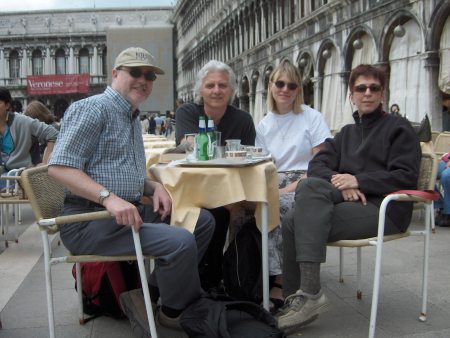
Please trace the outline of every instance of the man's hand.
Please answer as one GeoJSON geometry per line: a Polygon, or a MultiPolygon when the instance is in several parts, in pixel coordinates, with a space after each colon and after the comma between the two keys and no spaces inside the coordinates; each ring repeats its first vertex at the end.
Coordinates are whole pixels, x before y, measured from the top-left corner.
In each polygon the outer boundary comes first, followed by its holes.
{"type": "Polygon", "coordinates": [[[141,217],[136,206],[112,193],[111,193],[109,197],[104,200],[103,204],[108,211],[114,216],[118,224],[131,226],[136,232],[139,231],[140,227],[143,222],[141,217]]]}
{"type": "Polygon", "coordinates": [[[355,202],[359,200],[360,200],[363,205],[366,205],[367,203],[365,195],[359,189],[351,188],[349,189],[345,189],[341,191],[344,201],[355,202]]]}
{"type": "Polygon", "coordinates": [[[169,195],[165,189],[161,184],[157,182],[152,182],[155,184],[154,189],[153,196],[152,196],[154,212],[158,212],[161,217],[163,221],[167,216],[171,214],[172,203],[170,195],[169,195]]]}
{"type": "Polygon", "coordinates": [[[342,190],[351,188],[355,189],[359,188],[358,182],[355,176],[354,176],[350,174],[335,174],[337,175],[333,175],[331,179],[331,183],[338,189],[342,191],[342,190]]]}

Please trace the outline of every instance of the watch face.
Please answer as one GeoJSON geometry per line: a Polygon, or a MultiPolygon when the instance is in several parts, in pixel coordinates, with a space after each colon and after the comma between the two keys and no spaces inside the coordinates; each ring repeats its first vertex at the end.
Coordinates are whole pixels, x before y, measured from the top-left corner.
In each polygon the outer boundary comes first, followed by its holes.
{"type": "Polygon", "coordinates": [[[102,190],[100,193],[100,197],[105,198],[109,196],[110,192],[107,190],[102,190]]]}

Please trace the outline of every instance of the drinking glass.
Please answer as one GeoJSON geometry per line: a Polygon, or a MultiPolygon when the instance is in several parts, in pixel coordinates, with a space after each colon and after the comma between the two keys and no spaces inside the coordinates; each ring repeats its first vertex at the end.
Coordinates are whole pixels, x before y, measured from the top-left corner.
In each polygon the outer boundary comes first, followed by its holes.
{"type": "Polygon", "coordinates": [[[216,153],[217,146],[220,146],[221,144],[221,132],[219,131],[213,131],[213,141],[208,143],[208,155],[209,159],[219,158],[217,156],[217,151],[216,153]]]}
{"type": "Polygon", "coordinates": [[[226,151],[239,151],[241,148],[241,140],[239,139],[229,139],[227,140],[226,141],[226,151]]]}
{"type": "Polygon", "coordinates": [[[188,133],[190,134],[185,134],[184,141],[186,145],[185,147],[186,159],[187,162],[192,162],[196,160],[196,138],[197,134],[195,133],[188,133]]]}

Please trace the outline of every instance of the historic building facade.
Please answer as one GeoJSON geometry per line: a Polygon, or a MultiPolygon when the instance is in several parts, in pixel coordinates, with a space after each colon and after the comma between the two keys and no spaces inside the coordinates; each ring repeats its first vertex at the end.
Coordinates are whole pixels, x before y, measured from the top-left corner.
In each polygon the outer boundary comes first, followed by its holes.
{"type": "Polygon", "coordinates": [[[443,0],[212,0],[179,0],[175,6],[172,20],[176,28],[177,95],[188,101],[194,99],[193,88],[197,72],[208,60],[215,59],[224,61],[234,69],[238,78],[237,104],[252,114],[256,123],[260,120],[266,111],[266,97],[269,73],[281,60],[288,59],[300,68],[303,75],[303,84],[305,101],[323,113],[331,129],[338,129],[351,121],[352,108],[348,99],[347,84],[351,69],[361,63],[377,64],[385,68],[388,74],[385,108],[396,102],[404,113],[411,121],[420,121],[426,113],[432,121],[433,129],[440,130],[442,117],[441,96],[444,91],[450,94],[450,1],[443,0]]]}
{"type": "MultiPolygon", "coordinates": [[[[0,18],[0,86],[6,86],[11,90],[13,97],[21,102],[24,108],[32,100],[38,99],[50,106],[56,115],[61,115],[70,103],[83,97],[104,91],[107,84],[107,79],[112,67],[111,61],[108,57],[108,47],[107,38],[109,30],[141,30],[168,24],[172,13],[172,8],[168,7],[155,8],[128,9],[130,8],[42,11],[23,13],[1,13],[0,18]],[[88,90],[70,90],[68,81],[82,81],[87,77],[80,74],[87,74],[88,90]]],[[[133,42],[132,32],[127,41],[133,42]]]]}

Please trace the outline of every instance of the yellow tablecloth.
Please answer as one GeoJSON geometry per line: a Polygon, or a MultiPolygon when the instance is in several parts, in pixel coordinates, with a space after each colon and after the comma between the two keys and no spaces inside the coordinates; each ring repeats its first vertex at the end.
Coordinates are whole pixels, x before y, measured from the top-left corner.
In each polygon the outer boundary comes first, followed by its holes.
{"type": "Polygon", "coordinates": [[[148,142],[144,141],[144,146],[146,149],[153,148],[168,148],[175,147],[175,141],[156,141],[148,142]]]}
{"type": "Polygon", "coordinates": [[[152,165],[158,163],[159,161],[160,155],[168,148],[150,148],[145,150],[146,162],[146,166],[148,170],[151,166],[152,165]]]}
{"type": "Polygon", "coordinates": [[[159,138],[146,138],[148,139],[144,138],[143,141],[145,143],[160,142],[171,141],[169,140],[168,139],[164,137],[159,137],[161,138],[157,137],[159,138]]]}
{"type": "Polygon", "coordinates": [[[143,134],[142,136],[144,140],[149,139],[165,139],[167,138],[163,135],[146,134],[143,134]]]}
{"type": "MultiPolygon", "coordinates": [[[[243,167],[170,167],[163,165],[156,165],[149,168],[152,177],[163,184],[172,198],[173,208],[172,206],[171,224],[184,227],[193,232],[201,208],[214,208],[241,201],[267,202],[269,214],[268,227],[269,231],[279,224],[279,204],[278,181],[276,167],[272,162],[265,162],[255,165],[243,167]]],[[[255,214],[257,225],[261,225],[260,203],[257,203],[257,208],[255,214]]]]}

